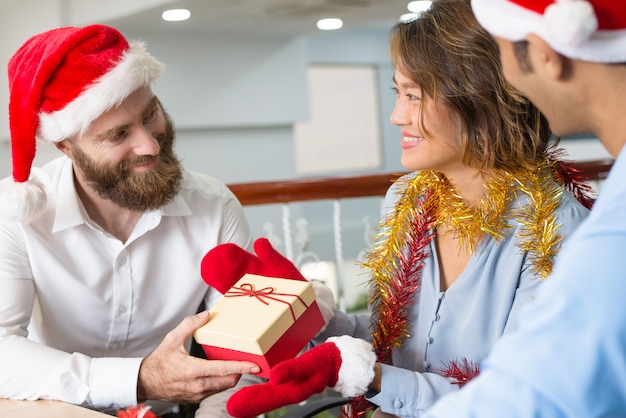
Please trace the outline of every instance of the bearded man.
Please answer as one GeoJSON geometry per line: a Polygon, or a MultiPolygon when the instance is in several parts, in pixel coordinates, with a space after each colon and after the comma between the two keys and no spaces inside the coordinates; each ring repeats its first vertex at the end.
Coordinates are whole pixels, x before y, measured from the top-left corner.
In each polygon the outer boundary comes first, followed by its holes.
{"type": "Polygon", "coordinates": [[[209,319],[206,311],[197,314],[199,306],[209,306],[222,295],[204,283],[200,275],[200,261],[209,250],[222,243],[232,243],[251,250],[252,235],[239,202],[224,184],[211,177],[183,170],[173,151],[174,127],[151,88],[163,66],[138,43],[129,43],[116,29],[101,25],[57,28],[31,37],[12,57],[8,66],[10,90],[9,114],[14,175],[0,182],[0,382],[0,397],[16,399],[55,399],[109,412],[145,401],[153,406],[154,413],[165,416],[177,404],[208,402],[209,416],[225,416],[225,390],[236,386],[242,375],[260,371],[254,363],[235,361],[214,361],[190,356],[185,347],[193,332],[209,319]],[[53,143],[64,155],[39,169],[32,168],[36,139],[53,143]]]}

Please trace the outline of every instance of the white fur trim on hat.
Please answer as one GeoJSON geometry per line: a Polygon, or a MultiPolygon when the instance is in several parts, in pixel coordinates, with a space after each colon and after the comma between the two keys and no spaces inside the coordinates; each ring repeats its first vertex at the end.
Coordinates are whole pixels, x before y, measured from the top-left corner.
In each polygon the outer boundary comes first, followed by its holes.
{"type": "Polygon", "coordinates": [[[26,182],[15,182],[10,176],[0,181],[0,196],[2,196],[2,203],[0,206],[0,219],[6,221],[27,223],[39,216],[39,215],[46,205],[47,199],[44,183],[38,177],[34,169],[31,172],[31,178],[26,182]]]}
{"type": "Polygon", "coordinates": [[[78,133],[82,134],[87,130],[92,122],[107,111],[117,106],[138,88],[150,85],[161,73],[163,65],[147,52],[142,42],[132,42],[119,63],[94,83],[88,87],[75,99],[69,103],[62,109],[48,114],[40,113],[37,137],[44,142],[57,142],[78,133]]]}
{"type": "Polygon", "coordinates": [[[557,0],[556,2],[547,7],[544,13],[544,22],[547,29],[555,42],[564,45],[576,46],[580,45],[588,39],[598,29],[598,22],[593,8],[589,2],[577,0],[557,0]]]}
{"type": "Polygon", "coordinates": [[[343,396],[352,397],[360,396],[366,393],[369,385],[374,380],[374,368],[376,361],[376,356],[370,343],[364,340],[355,338],[348,336],[340,336],[338,337],[331,337],[327,341],[335,344],[340,351],[342,362],[338,375],[337,383],[331,389],[341,393],[343,396]]]}
{"type": "MultiPolygon", "coordinates": [[[[472,8],[479,23],[492,35],[512,41],[522,41],[530,34],[534,34],[545,40],[554,50],[567,57],[594,62],[626,62],[626,27],[622,29],[606,30],[598,29],[599,24],[591,3],[585,0],[559,0],[547,7],[544,14],[537,13],[508,0],[471,0],[472,8]]],[[[615,7],[625,7],[621,2],[615,2],[615,7]]]]}

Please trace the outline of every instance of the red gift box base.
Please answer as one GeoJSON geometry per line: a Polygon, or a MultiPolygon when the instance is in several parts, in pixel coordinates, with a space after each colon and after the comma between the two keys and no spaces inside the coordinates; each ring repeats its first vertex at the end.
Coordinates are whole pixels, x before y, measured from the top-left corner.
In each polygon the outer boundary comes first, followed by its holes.
{"type": "Polygon", "coordinates": [[[260,373],[255,374],[261,377],[269,378],[270,369],[279,362],[295,357],[318,332],[323,327],[324,322],[316,302],[313,302],[309,307],[287,330],[281,337],[264,355],[258,355],[220,347],[205,345],[201,345],[208,359],[217,360],[234,360],[249,361],[257,364],[261,369],[260,373]]]}

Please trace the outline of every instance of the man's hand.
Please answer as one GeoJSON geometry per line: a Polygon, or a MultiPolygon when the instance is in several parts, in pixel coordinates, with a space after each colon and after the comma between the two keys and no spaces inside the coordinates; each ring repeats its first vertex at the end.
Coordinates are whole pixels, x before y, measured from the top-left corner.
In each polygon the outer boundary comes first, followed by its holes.
{"type": "Polygon", "coordinates": [[[195,330],[201,327],[208,321],[209,315],[207,310],[196,315],[185,318],[175,329],[168,333],[159,346],[141,362],[137,388],[137,397],[140,402],[150,399],[168,401],[178,403],[196,403],[213,394],[235,386],[243,373],[255,374],[260,371],[258,366],[251,362],[207,360],[190,356],[185,349],[185,343],[195,330]]]}

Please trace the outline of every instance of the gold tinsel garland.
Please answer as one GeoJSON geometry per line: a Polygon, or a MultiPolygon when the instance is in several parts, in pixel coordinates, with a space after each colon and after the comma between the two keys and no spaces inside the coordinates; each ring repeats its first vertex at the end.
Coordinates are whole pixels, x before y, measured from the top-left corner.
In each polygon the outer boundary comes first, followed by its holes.
{"type": "MultiPolygon", "coordinates": [[[[562,198],[562,190],[552,177],[552,161],[547,160],[535,170],[512,173],[497,171],[485,185],[487,192],[482,200],[474,207],[468,207],[442,173],[431,171],[421,171],[413,179],[398,179],[400,196],[395,208],[379,225],[379,233],[374,240],[375,244],[362,265],[371,271],[369,303],[373,313],[375,327],[373,331],[374,343],[379,353],[401,346],[408,335],[408,313],[410,302],[403,305],[384,303],[396,294],[406,294],[408,289],[399,288],[398,270],[411,256],[409,246],[411,242],[415,243],[418,238],[409,239],[412,229],[411,224],[417,215],[425,218],[435,228],[443,223],[449,227],[448,233],[453,233],[460,239],[460,245],[473,252],[484,233],[499,241],[503,239],[510,228],[509,219],[515,219],[521,226],[518,236],[520,250],[527,252],[535,274],[542,278],[547,277],[552,269],[553,256],[558,252],[562,238],[557,232],[556,211],[562,198]],[[515,211],[510,208],[519,191],[527,196],[527,203],[515,211]],[[388,329],[393,325],[396,331],[390,334],[388,329]],[[402,326],[402,333],[396,330],[402,326]]],[[[420,241],[424,251],[432,237],[420,241]]]]}

